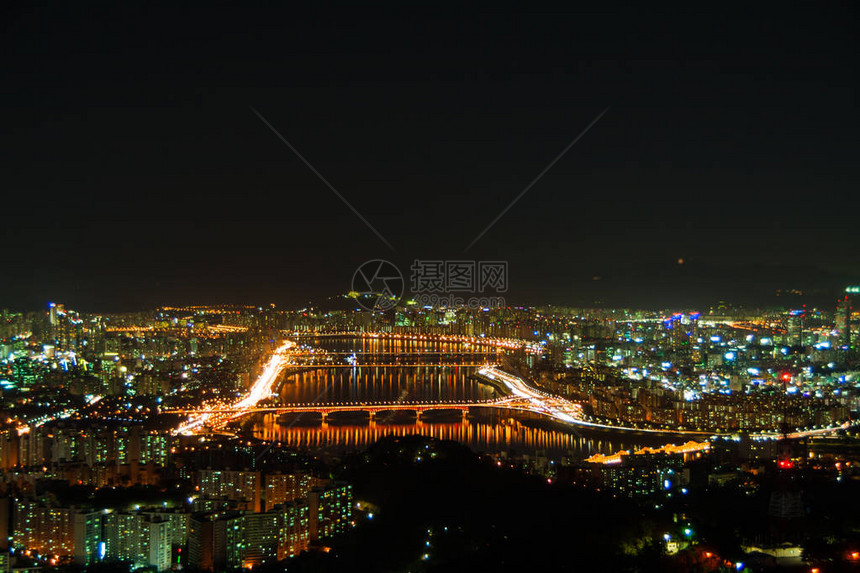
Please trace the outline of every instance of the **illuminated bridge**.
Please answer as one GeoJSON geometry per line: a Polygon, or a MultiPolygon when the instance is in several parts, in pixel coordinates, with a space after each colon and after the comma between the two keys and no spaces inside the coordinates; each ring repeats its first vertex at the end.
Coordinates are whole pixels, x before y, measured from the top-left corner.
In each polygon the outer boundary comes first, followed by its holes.
{"type": "Polygon", "coordinates": [[[449,412],[460,411],[464,417],[472,408],[507,408],[516,407],[517,397],[505,397],[500,399],[480,401],[425,402],[407,401],[373,402],[306,403],[302,404],[287,404],[231,410],[223,407],[193,409],[189,410],[163,410],[164,413],[197,415],[202,414],[227,414],[242,415],[254,413],[285,414],[318,413],[324,416],[334,413],[352,413],[363,412],[372,415],[399,412],[413,412],[420,416],[426,412],[449,412]]]}
{"type": "Polygon", "coordinates": [[[314,360],[305,361],[297,359],[290,364],[291,368],[298,369],[350,368],[453,368],[457,367],[470,368],[480,368],[492,364],[497,364],[495,360],[484,360],[480,361],[470,360],[458,360],[444,361],[444,360],[429,362],[425,360],[415,361],[408,361],[372,360],[365,362],[360,360],[339,362],[314,360]]]}
{"type": "Polygon", "coordinates": [[[338,331],[336,332],[289,332],[285,333],[289,338],[297,340],[302,339],[337,338],[362,338],[383,341],[407,341],[453,343],[459,343],[484,347],[490,347],[500,350],[524,350],[530,353],[544,353],[544,348],[537,343],[521,339],[501,338],[448,334],[381,333],[375,332],[338,331]]]}

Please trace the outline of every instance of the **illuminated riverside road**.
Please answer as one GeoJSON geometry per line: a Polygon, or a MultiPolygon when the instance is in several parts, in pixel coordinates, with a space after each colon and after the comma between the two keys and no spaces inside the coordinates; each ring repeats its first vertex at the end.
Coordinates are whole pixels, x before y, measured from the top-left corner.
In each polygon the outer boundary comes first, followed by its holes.
{"type": "Polygon", "coordinates": [[[290,350],[297,345],[291,341],[286,341],[275,350],[260,375],[251,386],[246,396],[232,404],[211,408],[201,408],[198,412],[191,415],[188,420],[179,426],[173,433],[180,434],[190,434],[207,426],[215,428],[222,426],[232,419],[250,412],[261,401],[270,397],[281,373],[291,359],[290,350]]]}
{"type": "Polygon", "coordinates": [[[583,414],[581,405],[563,398],[543,392],[527,384],[523,379],[503,371],[497,368],[488,366],[479,370],[478,374],[490,380],[502,382],[511,393],[520,399],[505,403],[501,407],[538,413],[553,419],[570,424],[613,430],[627,430],[639,432],[680,435],[685,434],[701,436],[711,436],[713,432],[698,431],[666,430],[634,428],[596,423],[585,420],[583,414]]]}
{"type": "MultiPolygon", "coordinates": [[[[499,407],[524,410],[539,413],[551,418],[572,424],[611,430],[621,430],[660,434],[707,436],[720,435],[716,432],[688,430],[668,430],[626,427],[618,425],[602,424],[584,420],[580,405],[562,398],[538,390],[529,385],[523,379],[490,366],[480,369],[478,374],[494,381],[500,381],[516,396],[521,397],[522,401],[510,401],[499,407]]],[[[789,433],[786,438],[793,439],[825,434],[851,426],[847,422],[839,426],[789,433]]],[[[764,432],[751,435],[753,439],[762,438],[779,439],[785,437],[776,432],[764,432]]]]}

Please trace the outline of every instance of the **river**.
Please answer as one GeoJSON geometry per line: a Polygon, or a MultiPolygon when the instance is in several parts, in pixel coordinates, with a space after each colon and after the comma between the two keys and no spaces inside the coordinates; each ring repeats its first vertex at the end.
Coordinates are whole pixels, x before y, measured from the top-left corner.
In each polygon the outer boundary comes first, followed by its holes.
{"type": "MultiPolygon", "coordinates": [[[[319,369],[302,369],[286,372],[278,390],[282,403],[321,403],[415,401],[423,402],[485,400],[498,395],[494,388],[473,377],[479,363],[494,355],[495,350],[464,343],[421,340],[396,340],[363,338],[309,339],[301,342],[330,352],[330,361],[338,366],[319,369]],[[358,362],[353,368],[347,360],[358,362]],[[373,366],[394,363],[398,366],[373,366]]],[[[486,413],[460,422],[430,423],[419,420],[410,423],[386,424],[371,421],[353,424],[304,424],[280,419],[275,415],[259,415],[253,419],[250,430],[258,438],[277,441],[308,451],[327,450],[338,452],[361,450],[385,435],[421,434],[458,441],[479,452],[513,455],[544,455],[555,459],[566,457],[575,460],[583,459],[595,453],[613,453],[619,450],[686,442],[685,438],[611,430],[586,429],[543,420],[536,416],[515,414],[509,411],[491,410],[486,413]]]]}

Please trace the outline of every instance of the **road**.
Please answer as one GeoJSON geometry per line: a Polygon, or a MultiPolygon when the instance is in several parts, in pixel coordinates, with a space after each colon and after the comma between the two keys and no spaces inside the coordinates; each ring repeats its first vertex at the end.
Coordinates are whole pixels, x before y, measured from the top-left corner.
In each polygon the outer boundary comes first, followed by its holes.
{"type": "Polygon", "coordinates": [[[250,411],[261,401],[271,396],[280,374],[291,360],[291,350],[296,346],[295,342],[286,341],[275,350],[260,375],[251,386],[245,396],[236,402],[204,407],[206,411],[189,416],[189,419],[174,430],[174,434],[193,434],[195,430],[201,429],[206,425],[214,428],[222,426],[232,419],[244,415],[250,411]]]}
{"type": "MultiPolygon", "coordinates": [[[[687,430],[667,430],[640,428],[601,424],[587,421],[583,418],[581,406],[566,399],[543,392],[529,385],[522,379],[497,368],[488,366],[479,370],[478,374],[492,380],[501,381],[513,394],[522,399],[518,401],[511,401],[500,406],[511,409],[521,409],[539,413],[561,421],[573,424],[605,429],[622,430],[650,433],[707,436],[720,435],[716,432],[687,430]]],[[[826,434],[850,427],[850,422],[839,425],[825,428],[793,432],[785,436],[777,432],[764,432],[751,435],[753,439],[781,439],[785,437],[793,439],[826,434]]]]}
{"type": "MultiPolygon", "coordinates": [[[[579,404],[545,393],[530,386],[522,379],[491,366],[479,369],[478,374],[495,381],[501,381],[512,394],[522,399],[523,404],[527,409],[564,422],[575,423],[582,420],[582,409],[579,404]]],[[[511,407],[518,402],[513,402],[506,407],[511,407]]]]}
{"type": "Polygon", "coordinates": [[[513,401],[502,406],[511,409],[517,409],[535,412],[566,423],[597,428],[616,430],[626,430],[649,433],[670,434],[712,435],[713,432],[672,430],[672,431],[615,426],[590,422],[584,419],[581,405],[557,396],[546,393],[531,386],[522,379],[497,368],[488,366],[479,370],[478,374],[494,381],[501,381],[509,390],[513,394],[522,399],[518,401],[513,401]]]}

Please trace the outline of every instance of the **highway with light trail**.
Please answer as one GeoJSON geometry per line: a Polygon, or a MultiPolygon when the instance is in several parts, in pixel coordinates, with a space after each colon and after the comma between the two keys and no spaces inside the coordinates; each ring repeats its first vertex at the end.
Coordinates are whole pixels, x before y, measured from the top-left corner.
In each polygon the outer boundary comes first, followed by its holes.
{"type": "Polygon", "coordinates": [[[275,350],[260,375],[251,386],[245,396],[233,404],[222,406],[214,410],[205,411],[189,416],[189,419],[174,430],[174,434],[193,434],[197,430],[202,430],[206,426],[216,428],[224,425],[231,420],[250,412],[260,401],[271,397],[280,374],[290,362],[291,356],[290,350],[296,346],[295,342],[286,341],[275,350]]]}

